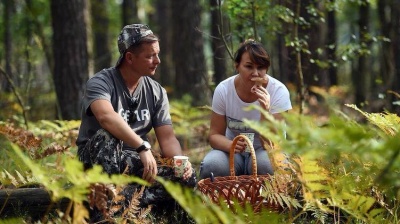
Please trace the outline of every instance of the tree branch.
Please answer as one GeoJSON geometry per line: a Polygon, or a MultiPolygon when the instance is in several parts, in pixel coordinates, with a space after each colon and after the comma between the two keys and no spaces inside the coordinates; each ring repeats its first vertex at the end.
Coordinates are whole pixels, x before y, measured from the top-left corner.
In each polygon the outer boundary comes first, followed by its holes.
{"type": "Polygon", "coordinates": [[[0,67],[0,73],[3,74],[11,86],[13,92],[16,97],[19,104],[22,108],[22,113],[24,120],[24,124],[25,122],[26,129],[29,129],[27,114],[27,110],[25,106],[22,98],[17,90],[17,89],[14,83],[9,75],[0,67]]]}
{"type": "Polygon", "coordinates": [[[223,30],[223,17],[222,13],[221,0],[217,0],[218,4],[219,13],[220,25],[218,27],[219,32],[225,47],[227,50],[232,60],[234,60],[234,57],[232,52],[231,51],[231,50],[228,45],[224,35],[223,32],[224,28],[223,30]]]}

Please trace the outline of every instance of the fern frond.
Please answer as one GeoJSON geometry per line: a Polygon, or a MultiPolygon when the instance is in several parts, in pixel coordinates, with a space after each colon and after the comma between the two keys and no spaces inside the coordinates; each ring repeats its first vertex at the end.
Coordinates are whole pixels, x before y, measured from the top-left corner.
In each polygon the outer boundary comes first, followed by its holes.
{"type": "Polygon", "coordinates": [[[400,131],[400,117],[395,114],[389,113],[388,112],[382,113],[371,113],[365,112],[361,110],[355,105],[349,104],[344,104],[347,106],[359,112],[367,118],[370,122],[378,127],[388,135],[393,136],[400,131]]]}
{"type": "Polygon", "coordinates": [[[68,146],[63,146],[56,144],[58,143],[53,143],[48,146],[41,152],[34,155],[34,159],[41,159],[50,155],[52,155],[58,153],[63,153],[67,151],[70,147],[68,146]]]}
{"type": "Polygon", "coordinates": [[[41,145],[42,141],[42,139],[37,137],[30,131],[24,130],[25,129],[15,127],[14,124],[10,123],[2,123],[4,122],[0,123],[0,134],[2,134],[13,143],[14,143],[28,151],[31,155],[34,155],[35,151],[39,149],[41,145]]]}
{"type": "Polygon", "coordinates": [[[81,203],[87,199],[86,195],[89,193],[89,186],[96,183],[113,184],[120,185],[118,184],[138,183],[142,185],[148,185],[148,183],[140,178],[132,176],[114,175],[109,176],[108,174],[104,173],[101,166],[96,165],[91,169],[85,172],[83,169],[83,164],[76,158],[69,158],[62,160],[62,168],[64,166],[63,175],[58,178],[54,178],[54,175],[51,175],[51,172],[56,172],[56,170],[50,170],[33,161],[23,154],[17,146],[13,145],[13,148],[15,152],[24,162],[32,172],[32,175],[48,190],[52,192],[52,196],[55,201],[65,197],[70,199],[75,202],[81,203]],[[69,188],[65,188],[68,184],[69,188]]]}
{"type": "Polygon", "coordinates": [[[16,173],[19,179],[22,184],[27,184],[27,182],[28,182],[25,178],[20,172],[16,171],[16,173]]]}
{"type": "Polygon", "coordinates": [[[122,220],[124,220],[124,222],[132,221],[134,223],[144,223],[142,224],[150,223],[149,219],[147,218],[151,211],[153,206],[151,205],[148,206],[144,208],[139,206],[141,197],[142,197],[145,186],[141,186],[140,191],[139,189],[135,192],[133,193],[132,198],[128,207],[123,212],[122,216],[122,220]]]}
{"type": "Polygon", "coordinates": [[[145,219],[150,213],[152,208],[152,205],[149,206],[145,208],[141,208],[139,212],[138,211],[137,220],[140,221],[142,223],[145,219]]]}
{"type": "Polygon", "coordinates": [[[349,214],[358,220],[362,220],[368,223],[382,223],[384,220],[383,214],[385,210],[381,208],[375,208],[376,202],[374,198],[352,193],[353,192],[332,192],[332,196],[329,200],[329,204],[333,204],[349,214]]]}
{"type": "Polygon", "coordinates": [[[239,221],[237,216],[233,214],[229,208],[225,208],[226,210],[222,210],[223,207],[220,207],[213,203],[206,197],[200,194],[200,192],[183,186],[178,183],[171,182],[160,177],[155,178],[162,184],[169,193],[194,220],[199,224],[219,223],[223,224],[234,223],[245,223],[244,219],[239,221]]]}
{"type": "Polygon", "coordinates": [[[14,186],[18,186],[19,184],[19,183],[16,178],[7,171],[6,170],[4,171],[6,175],[11,182],[14,186]]]}
{"type": "Polygon", "coordinates": [[[81,122],[80,120],[42,120],[33,124],[34,132],[45,140],[50,140],[50,143],[56,142],[63,145],[69,145],[74,146],[75,142],[78,132],[79,126],[81,122]]]}
{"type": "MultiPolygon", "coordinates": [[[[74,222],[82,222],[83,220],[87,220],[89,217],[89,213],[86,208],[82,203],[77,203],[76,201],[73,205],[74,207],[73,211],[73,215],[72,220],[74,220],[74,222]]],[[[64,221],[65,223],[65,220],[64,221]]]]}
{"type": "Polygon", "coordinates": [[[312,216],[320,222],[324,224],[325,223],[326,223],[327,218],[328,214],[322,210],[319,209],[313,206],[309,208],[309,212],[310,211],[312,212],[312,216]]]}
{"type": "Polygon", "coordinates": [[[318,200],[321,198],[329,197],[329,191],[330,181],[329,172],[318,164],[318,162],[314,160],[307,159],[307,157],[297,157],[292,159],[297,166],[292,169],[296,171],[296,176],[303,186],[303,196],[306,201],[311,201],[318,200]]]}
{"type": "MultiPolygon", "coordinates": [[[[0,185],[6,186],[11,184],[12,186],[16,188],[20,187],[24,185],[29,185],[29,184],[33,185],[38,183],[37,181],[30,173],[26,172],[24,177],[23,173],[22,175],[18,170],[15,170],[15,175],[12,174],[6,170],[5,170],[0,173],[0,185]]],[[[1,190],[1,186],[0,188],[1,190]]]]}
{"type": "Polygon", "coordinates": [[[284,174],[275,174],[270,177],[269,181],[266,181],[262,189],[261,195],[265,198],[266,201],[272,205],[279,205],[279,207],[284,208],[296,209],[301,208],[299,201],[294,197],[297,193],[297,188],[290,187],[293,183],[294,179],[290,175],[284,174]]]}
{"type": "Polygon", "coordinates": [[[109,218],[108,211],[108,192],[109,190],[105,184],[97,183],[90,185],[90,194],[89,192],[88,198],[89,204],[91,208],[97,208],[103,215],[107,220],[109,218]]]}

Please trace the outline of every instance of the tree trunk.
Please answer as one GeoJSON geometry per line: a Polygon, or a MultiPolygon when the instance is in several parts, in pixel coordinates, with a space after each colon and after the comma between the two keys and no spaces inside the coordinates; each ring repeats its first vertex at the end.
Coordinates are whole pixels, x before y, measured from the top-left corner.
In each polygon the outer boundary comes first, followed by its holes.
{"type": "Polygon", "coordinates": [[[41,218],[48,213],[56,209],[60,209],[61,211],[65,211],[70,201],[67,199],[63,199],[58,202],[54,203],[51,200],[49,193],[45,189],[39,188],[21,188],[17,189],[6,189],[0,190],[0,218],[21,217],[21,215],[29,215],[32,219],[37,220],[41,218]]]}
{"type": "MultiPolygon", "coordinates": [[[[331,10],[327,12],[327,41],[326,45],[327,53],[327,58],[329,62],[330,65],[328,70],[329,76],[329,85],[338,85],[337,73],[337,69],[335,65],[333,64],[337,62],[336,55],[337,44],[336,37],[336,15],[335,10],[331,10]]],[[[330,0],[331,4],[335,2],[335,0],[330,0]]]]}
{"type": "MultiPolygon", "coordinates": [[[[325,51],[319,52],[319,49],[325,49],[326,45],[325,46],[326,41],[327,25],[326,23],[320,21],[317,17],[311,16],[311,24],[309,44],[309,49],[311,53],[311,58],[316,61],[318,60],[323,62],[327,61],[327,52],[325,51]]],[[[328,70],[326,67],[322,67],[316,63],[309,63],[310,82],[309,83],[316,86],[324,88],[329,88],[330,84],[329,79],[328,70]]],[[[325,3],[321,1],[314,3],[317,10],[326,13],[325,3]]],[[[311,2],[308,3],[311,4],[311,2]]]]}
{"type": "MultiPolygon", "coordinates": [[[[352,72],[353,83],[355,86],[355,104],[360,108],[364,106],[367,99],[367,91],[369,88],[369,84],[368,79],[369,81],[370,73],[368,67],[368,57],[365,55],[360,55],[358,59],[357,70],[352,72]]],[[[365,44],[369,45],[366,36],[368,34],[369,12],[369,3],[365,0],[359,7],[359,18],[358,22],[360,42],[359,44],[365,44]]]]}
{"type": "Polygon", "coordinates": [[[138,8],[137,4],[138,0],[123,0],[121,7],[122,5],[122,27],[129,24],[137,23],[141,23],[138,16],[138,8]]]}
{"type": "MultiPolygon", "coordinates": [[[[391,17],[393,22],[393,26],[391,32],[391,39],[393,48],[392,48],[394,52],[397,52],[394,57],[395,71],[395,76],[393,81],[392,84],[391,90],[397,93],[398,94],[400,94],[400,53],[399,55],[400,49],[400,2],[398,1],[391,1],[391,6],[392,12],[391,17]]],[[[396,114],[400,116],[400,106],[398,102],[397,104],[393,104],[394,109],[394,113],[398,113],[396,114]]],[[[395,101],[399,102],[400,98],[399,97],[395,97],[392,95],[393,99],[392,103],[395,101]]]]}
{"type": "Polygon", "coordinates": [[[61,119],[80,119],[81,100],[83,93],[83,88],[88,77],[88,64],[87,41],[86,26],[84,14],[86,7],[85,0],[66,1],[62,0],[51,0],[51,9],[53,33],[53,42],[54,68],[53,76],[59,108],[61,115],[61,119]]]}
{"type": "Polygon", "coordinates": [[[308,12],[307,7],[312,4],[313,0],[299,0],[297,7],[301,7],[300,8],[299,18],[303,18],[309,25],[298,23],[298,36],[299,40],[303,40],[307,42],[307,45],[303,46],[307,50],[311,53],[309,54],[305,53],[301,50],[299,53],[301,57],[301,68],[304,80],[304,91],[306,91],[310,86],[314,85],[318,85],[319,77],[320,79],[321,69],[317,65],[310,62],[310,59],[318,59],[317,50],[321,45],[321,41],[322,37],[319,32],[320,32],[320,28],[316,21],[314,21],[314,16],[308,12]]]}
{"type": "MultiPolygon", "coordinates": [[[[387,94],[386,90],[387,91],[392,89],[391,88],[395,79],[395,56],[394,50],[395,52],[394,39],[389,42],[382,42],[381,58],[380,69],[381,73],[379,75],[383,81],[382,86],[379,91],[387,95],[386,106],[389,111],[393,108],[392,102],[394,99],[392,94],[387,94]]],[[[392,16],[393,14],[387,12],[386,8],[391,6],[387,0],[378,1],[378,13],[381,30],[381,34],[386,37],[390,39],[394,37],[393,34],[393,28],[394,22],[392,16]]],[[[394,8],[390,11],[395,10],[394,8]]]]}
{"type": "Polygon", "coordinates": [[[160,39],[160,57],[161,63],[158,69],[154,79],[158,80],[167,90],[169,94],[173,91],[175,74],[173,69],[174,65],[172,61],[172,42],[171,6],[171,1],[161,0],[156,0],[155,6],[156,8],[156,12],[152,17],[154,21],[154,25],[151,25],[152,30],[156,32],[160,39]]]}
{"type": "MultiPolygon", "coordinates": [[[[305,96],[305,91],[306,87],[304,74],[303,63],[302,65],[303,59],[302,54],[300,50],[294,49],[293,50],[295,59],[294,61],[295,65],[295,69],[297,80],[297,88],[299,104],[299,114],[303,114],[304,110],[305,96]]],[[[293,36],[294,40],[298,40],[298,39],[303,36],[301,31],[305,32],[303,31],[299,23],[295,23],[293,29],[293,36]]],[[[298,0],[293,4],[293,8],[295,13],[295,18],[300,18],[301,16],[301,9],[302,1],[298,0]]]]}
{"type": "Polygon", "coordinates": [[[110,67],[112,58],[111,55],[109,35],[109,16],[107,10],[108,0],[91,0],[91,5],[92,27],[92,34],[94,38],[93,43],[94,68],[95,72],[102,70],[102,69],[110,67]]]}
{"type": "Polygon", "coordinates": [[[284,34],[278,34],[276,42],[276,45],[278,53],[278,59],[277,57],[278,63],[278,72],[277,70],[278,75],[274,75],[274,77],[277,77],[281,82],[286,83],[296,83],[296,77],[295,75],[291,75],[289,67],[287,66],[291,64],[290,62],[289,64],[290,59],[288,51],[288,49],[285,44],[284,34]]]}
{"type": "MultiPolygon", "coordinates": [[[[4,22],[4,47],[5,53],[4,51],[5,57],[5,72],[9,75],[15,83],[15,79],[13,77],[11,66],[12,62],[12,38],[11,29],[12,25],[11,25],[13,2],[15,1],[9,0],[5,0],[4,3],[4,12],[3,16],[4,22]]],[[[6,92],[11,92],[11,87],[7,79],[0,79],[1,81],[1,86],[5,91],[6,92]]],[[[0,78],[3,77],[2,75],[0,78]]]]}
{"type": "Polygon", "coordinates": [[[201,8],[198,0],[186,1],[188,0],[172,0],[173,22],[173,57],[175,65],[176,74],[175,83],[176,83],[175,94],[176,98],[181,98],[186,94],[192,96],[193,102],[192,100],[193,105],[203,105],[210,102],[210,94],[207,87],[208,81],[204,51],[204,46],[202,34],[199,30],[201,27],[201,8]]]}
{"type": "MultiPolygon", "coordinates": [[[[214,80],[215,85],[216,85],[231,75],[227,73],[227,50],[222,39],[222,35],[225,36],[227,28],[227,19],[224,15],[220,15],[219,4],[220,0],[210,0],[211,16],[211,24],[210,22],[211,30],[211,45],[213,57],[213,74],[212,76],[214,80]]],[[[233,60],[228,60],[231,61],[233,60]]]]}

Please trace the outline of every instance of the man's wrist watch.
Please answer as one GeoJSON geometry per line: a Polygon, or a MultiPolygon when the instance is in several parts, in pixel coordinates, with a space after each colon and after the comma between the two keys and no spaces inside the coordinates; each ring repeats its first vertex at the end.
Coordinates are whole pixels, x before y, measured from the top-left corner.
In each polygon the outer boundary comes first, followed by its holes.
{"type": "Polygon", "coordinates": [[[151,146],[149,142],[145,141],[143,141],[143,142],[137,149],[136,147],[136,152],[139,153],[143,151],[147,151],[151,149],[151,146]]]}

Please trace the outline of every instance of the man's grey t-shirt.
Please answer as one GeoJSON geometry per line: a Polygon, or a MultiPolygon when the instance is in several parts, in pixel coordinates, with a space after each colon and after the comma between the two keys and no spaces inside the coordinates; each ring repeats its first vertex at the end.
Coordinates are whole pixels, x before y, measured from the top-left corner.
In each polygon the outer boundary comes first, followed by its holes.
{"type": "Polygon", "coordinates": [[[110,101],[114,109],[130,126],[142,139],[147,140],[146,134],[154,127],[158,127],[164,125],[172,125],[169,109],[169,103],[165,89],[157,82],[149,77],[141,77],[137,87],[131,96],[118,69],[112,67],[101,71],[87,81],[85,92],[83,97],[81,118],[82,120],[77,141],[78,149],[82,149],[86,143],[101,127],[90,109],[90,104],[96,100],[102,99],[110,101]]]}

